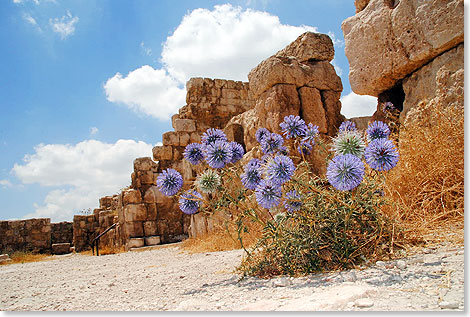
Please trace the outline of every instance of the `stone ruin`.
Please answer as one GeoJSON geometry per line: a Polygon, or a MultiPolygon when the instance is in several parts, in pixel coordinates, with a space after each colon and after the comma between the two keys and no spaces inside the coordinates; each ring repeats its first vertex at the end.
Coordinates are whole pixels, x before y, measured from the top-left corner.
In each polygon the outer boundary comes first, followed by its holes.
{"type": "MultiPolygon", "coordinates": [[[[0,253],[16,247],[32,250],[51,251],[54,228],[63,228],[62,240],[74,245],[76,252],[89,248],[91,240],[115,223],[116,227],[101,238],[100,245],[130,248],[179,241],[189,236],[197,236],[207,233],[213,225],[208,219],[198,214],[189,216],[180,211],[176,201],[163,195],[156,187],[156,177],[166,168],[174,168],[183,174],[185,186],[189,186],[199,172],[198,168],[185,161],[182,154],[187,144],[200,141],[200,136],[209,128],[223,129],[229,138],[242,144],[246,152],[244,160],[255,156],[255,132],[261,126],[277,132],[285,115],[294,114],[319,126],[322,137],[333,136],[344,118],[340,113],[342,84],[331,63],[334,56],[333,44],[328,35],[306,32],[286,47],[262,62],[248,74],[249,83],[221,79],[193,78],[188,81],[186,103],[172,118],[173,131],[165,132],[162,137],[163,145],[153,148],[153,157],[135,159],[130,186],[119,194],[101,198],[99,207],[90,215],[75,215],[72,224],[52,227],[49,218],[0,222],[0,253]]],[[[405,122],[410,110],[421,100],[436,100],[443,106],[454,104],[463,107],[464,60],[463,0],[355,0],[356,15],[345,20],[342,24],[345,41],[345,51],[350,64],[350,83],[354,93],[378,97],[377,110],[373,117],[352,118],[360,128],[365,128],[370,120],[385,120],[381,105],[390,100],[400,111],[400,121],[405,122]]],[[[325,172],[322,158],[317,155],[312,161],[315,172],[321,174],[325,172]]]]}

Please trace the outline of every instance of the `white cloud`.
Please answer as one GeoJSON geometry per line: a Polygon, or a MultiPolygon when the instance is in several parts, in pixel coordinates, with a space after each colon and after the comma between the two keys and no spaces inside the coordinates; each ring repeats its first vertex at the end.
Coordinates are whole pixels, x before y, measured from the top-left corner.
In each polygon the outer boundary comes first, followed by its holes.
{"type": "Polygon", "coordinates": [[[25,21],[36,28],[39,32],[42,32],[42,30],[40,26],[38,24],[35,18],[29,13],[23,13],[23,16],[22,16],[25,21]]]}
{"type": "Polygon", "coordinates": [[[152,54],[152,50],[150,48],[146,47],[144,42],[142,41],[140,45],[141,49],[143,53],[144,54],[148,56],[151,56],[152,54]]]}
{"type": "Polygon", "coordinates": [[[49,23],[52,27],[53,31],[59,34],[63,40],[70,36],[74,34],[75,30],[75,24],[78,23],[79,19],[77,16],[73,17],[71,13],[67,11],[66,15],[62,16],[59,20],[59,18],[49,19],[49,23]]]}
{"type": "Polygon", "coordinates": [[[0,179],[0,185],[3,187],[12,187],[13,185],[9,180],[5,179],[0,179]]]}
{"type": "Polygon", "coordinates": [[[341,98],[342,107],[341,112],[346,118],[358,117],[367,116],[371,116],[376,111],[377,105],[377,98],[372,96],[364,95],[358,95],[352,92],[347,95],[341,98]]]}
{"type": "Polygon", "coordinates": [[[138,157],[151,156],[152,145],[141,141],[137,142],[133,140],[119,140],[113,144],[104,143],[96,140],[86,140],[74,145],[65,144],[41,144],[35,147],[35,153],[24,157],[23,164],[15,164],[11,172],[24,184],[38,183],[43,186],[51,187],[51,191],[46,196],[43,203],[37,205],[34,213],[26,215],[25,218],[38,217],[51,217],[54,221],[71,220],[72,216],[82,210],[94,206],[98,207],[98,199],[103,196],[115,194],[122,188],[130,184],[130,177],[133,167],[133,160],[138,157]]]}
{"type": "Polygon", "coordinates": [[[99,132],[99,129],[96,127],[91,127],[90,130],[90,135],[94,135],[99,132]]]}
{"type": "Polygon", "coordinates": [[[215,6],[213,10],[203,9],[196,9],[184,16],[180,24],[164,43],[161,59],[164,68],[155,69],[147,65],[132,71],[125,77],[118,73],[107,81],[104,87],[109,101],[121,103],[136,111],[144,113],[163,120],[168,120],[179,108],[185,104],[185,93],[184,84],[192,77],[206,77],[247,81],[248,72],[262,61],[284,47],[306,31],[316,31],[316,28],[308,26],[294,26],[281,24],[278,17],[265,12],[256,11],[249,9],[245,10],[227,4],[215,6]]]}
{"type": "Polygon", "coordinates": [[[294,40],[305,31],[316,31],[316,28],[307,26],[294,26],[281,24],[278,17],[265,12],[256,11],[249,9],[244,11],[240,8],[226,4],[215,6],[212,11],[205,9],[197,9],[184,16],[182,21],[171,36],[167,38],[162,53],[162,61],[169,73],[179,81],[184,83],[191,77],[205,77],[240,80],[246,81],[249,71],[263,60],[281,49],[294,40]]]}
{"type": "Polygon", "coordinates": [[[106,93],[107,99],[112,102],[121,103],[138,112],[146,114],[162,120],[167,120],[181,107],[185,104],[185,92],[184,88],[179,88],[178,82],[168,75],[164,69],[155,69],[147,65],[145,65],[133,71],[124,77],[119,72],[107,81],[104,86],[106,93]]]}

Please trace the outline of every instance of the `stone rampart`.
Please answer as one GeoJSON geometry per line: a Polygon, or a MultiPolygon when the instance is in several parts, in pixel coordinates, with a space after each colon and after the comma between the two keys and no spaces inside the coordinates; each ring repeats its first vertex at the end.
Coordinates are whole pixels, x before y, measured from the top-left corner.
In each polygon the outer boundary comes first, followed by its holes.
{"type": "Polygon", "coordinates": [[[41,218],[39,219],[16,220],[10,221],[0,221],[0,253],[10,253],[16,251],[21,251],[42,252],[47,253],[51,252],[51,223],[49,218],[41,218]]]}

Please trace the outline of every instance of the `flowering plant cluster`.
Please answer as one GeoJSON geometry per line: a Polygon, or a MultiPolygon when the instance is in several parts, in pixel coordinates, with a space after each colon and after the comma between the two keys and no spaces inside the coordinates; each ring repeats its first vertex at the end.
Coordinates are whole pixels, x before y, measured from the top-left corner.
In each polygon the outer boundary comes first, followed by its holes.
{"type": "Polygon", "coordinates": [[[328,162],[326,179],[313,174],[309,161],[317,144],[325,148],[319,134],[318,126],[306,122],[298,116],[288,115],[280,125],[281,134],[262,128],[257,130],[255,136],[263,156],[239,163],[245,153],[243,146],[236,142],[230,142],[222,130],[209,128],[202,136],[201,143],[188,144],[183,154],[185,160],[194,165],[203,165],[202,170],[189,190],[183,190],[183,179],[180,173],[173,169],[166,169],[157,179],[157,186],[166,196],[177,196],[181,211],[187,214],[194,214],[198,212],[223,212],[229,215],[237,227],[238,240],[249,256],[242,266],[245,273],[262,275],[279,274],[295,274],[327,269],[354,264],[362,259],[359,248],[376,255],[375,251],[360,245],[368,241],[379,240],[388,235],[378,209],[384,202],[378,194],[380,185],[374,177],[378,172],[390,170],[398,163],[399,154],[392,141],[388,139],[391,131],[385,123],[378,121],[372,123],[367,130],[365,141],[353,122],[347,121],[340,126],[338,134],[332,141],[331,147],[334,157],[328,162]],[[248,251],[243,244],[241,232],[249,232],[249,221],[261,223],[262,227],[261,237],[252,251],[248,251]],[[363,160],[375,172],[370,174],[363,160]],[[312,256],[305,261],[306,254],[312,256]]]}

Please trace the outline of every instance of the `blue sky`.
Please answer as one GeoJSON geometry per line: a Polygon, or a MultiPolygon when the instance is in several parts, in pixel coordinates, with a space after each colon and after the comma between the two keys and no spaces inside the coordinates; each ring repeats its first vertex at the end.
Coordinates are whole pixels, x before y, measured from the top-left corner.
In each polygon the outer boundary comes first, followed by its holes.
{"type": "Polygon", "coordinates": [[[98,197],[115,193],[129,184],[133,158],[151,155],[151,148],[161,141],[161,134],[172,129],[169,117],[184,105],[184,82],[193,76],[247,80],[246,75],[250,69],[307,30],[328,33],[334,38],[336,53],[334,63],[343,83],[343,112],[348,116],[370,115],[376,101],[371,97],[360,97],[352,93],[348,81],[348,63],[345,56],[341,22],[355,13],[354,0],[305,1],[261,0],[220,1],[86,0],[76,1],[54,0],[2,0],[0,4],[0,67],[2,74],[0,81],[0,197],[2,201],[0,219],[12,219],[28,217],[51,217],[53,221],[69,220],[82,209],[98,207],[98,197]]]}

